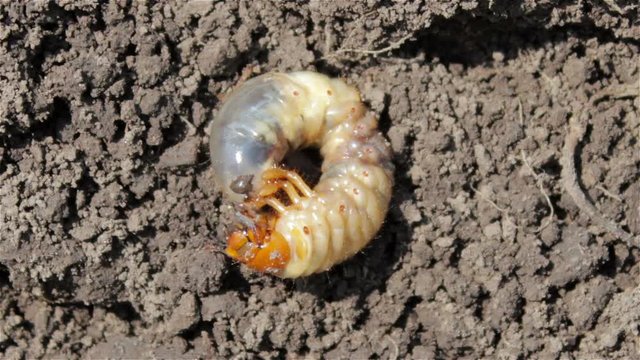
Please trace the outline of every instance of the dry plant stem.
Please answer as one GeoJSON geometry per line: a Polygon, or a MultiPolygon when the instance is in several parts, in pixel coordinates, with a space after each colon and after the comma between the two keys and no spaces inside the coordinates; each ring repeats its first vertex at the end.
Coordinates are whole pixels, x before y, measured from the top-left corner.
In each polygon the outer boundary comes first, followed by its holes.
{"type": "Polygon", "coordinates": [[[504,209],[500,207],[485,194],[477,189],[472,185],[470,185],[471,189],[477,194],[484,200],[488,202],[491,205],[497,210],[507,216],[509,216],[508,211],[507,209],[504,209]]]}
{"type": "Polygon", "coordinates": [[[554,214],[555,216],[553,205],[547,193],[544,188],[542,180],[538,174],[534,171],[529,162],[527,158],[526,154],[524,150],[522,150],[521,153],[522,160],[525,165],[532,175],[536,181],[539,190],[544,197],[550,210],[550,214],[544,224],[540,225],[534,233],[538,233],[550,225],[553,220],[554,214]]]}
{"type": "MultiPolygon", "coordinates": [[[[529,162],[524,149],[521,152],[521,157],[523,162],[536,181],[536,184],[540,192],[546,200],[550,212],[545,222],[532,232],[527,232],[531,234],[536,234],[542,231],[552,223],[555,213],[553,205],[547,192],[545,191],[542,179],[533,169],[529,162]]],[[[508,210],[500,207],[486,195],[471,186],[472,190],[478,194],[484,200],[488,202],[496,209],[505,215],[509,220],[511,217],[508,210]]],[[[524,118],[522,104],[521,100],[518,97],[519,113],[519,119],[521,126],[524,126],[524,118]]],[[[522,230],[526,230],[526,228],[522,227],[515,223],[515,228],[522,230]]]]}
{"type": "Polygon", "coordinates": [[[601,191],[607,196],[613,199],[618,202],[623,202],[623,199],[619,196],[615,194],[614,194],[602,186],[600,185],[596,185],[595,188],[601,191]]]}
{"type": "Polygon", "coordinates": [[[615,0],[603,0],[611,9],[619,14],[625,14],[625,12],[620,6],[616,4],[615,0]]]}
{"type": "Polygon", "coordinates": [[[399,354],[399,350],[398,346],[396,342],[391,336],[387,335],[385,337],[386,339],[389,343],[392,348],[393,351],[389,358],[389,359],[394,360],[398,359],[399,354]]]}
{"type": "MultiPolygon", "coordinates": [[[[544,229],[552,223],[555,214],[553,205],[548,194],[547,193],[544,188],[543,182],[541,178],[534,170],[530,164],[524,150],[521,150],[521,157],[523,162],[534,178],[539,190],[544,197],[546,201],[550,211],[549,215],[545,223],[541,224],[538,228],[534,233],[538,233],[544,229]]],[[[520,98],[518,98],[519,114],[520,125],[524,127],[524,115],[522,102],[520,98]]]]}
{"type": "Polygon", "coordinates": [[[376,56],[396,49],[400,47],[409,39],[414,35],[411,33],[404,36],[400,39],[383,48],[374,50],[364,49],[340,49],[336,50],[333,54],[328,55],[328,57],[333,57],[339,54],[343,53],[347,53],[349,52],[363,54],[376,56]]]}
{"type": "Polygon", "coordinates": [[[597,209],[594,205],[589,202],[579,185],[575,165],[576,148],[584,136],[586,131],[585,126],[579,123],[574,116],[569,120],[569,129],[565,138],[561,161],[562,166],[561,179],[564,189],[570,196],[581,211],[600,226],[615,236],[622,239],[631,240],[633,236],[622,229],[615,223],[605,218],[597,209]]]}
{"type": "MultiPolygon", "coordinates": [[[[374,50],[359,48],[345,48],[346,45],[352,37],[354,32],[356,29],[355,25],[359,24],[371,14],[376,11],[371,11],[364,14],[359,18],[353,22],[353,27],[342,43],[339,49],[322,57],[318,60],[324,60],[338,57],[339,54],[352,53],[362,54],[376,56],[396,49],[400,47],[409,39],[414,35],[411,32],[397,41],[390,44],[386,47],[374,50]]],[[[330,34],[326,29],[325,32],[327,39],[325,46],[328,49],[332,41],[330,34]]]]}
{"type": "Polygon", "coordinates": [[[192,136],[196,134],[197,130],[197,129],[193,123],[192,123],[183,116],[180,116],[179,119],[185,123],[188,129],[187,136],[192,136]]]}
{"type": "Polygon", "coordinates": [[[638,84],[625,84],[613,85],[606,88],[600,91],[593,95],[592,99],[590,100],[594,105],[603,100],[607,98],[619,99],[626,98],[631,98],[639,96],[640,92],[640,78],[638,84]]]}
{"type": "Polygon", "coordinates": [[[475,187],[471,186],[471,188],[475,193],[479,195],[481,199],[489,203],[493,207],[505,216],[506,219],[514,225],[516,229],[525,231],[527,233],[533,235],[538,233],[551,224],[554,215],[554,211],[549,198],[544,190],[541,189],[541,191],[547,200],[552,213],[547,217],[548,220],[542,225],[533,231],[527,231],[525,227],[519,225],[515,222],[508,209],[502,208],[489,198],[489,196],[478,190],[475,187]]]}

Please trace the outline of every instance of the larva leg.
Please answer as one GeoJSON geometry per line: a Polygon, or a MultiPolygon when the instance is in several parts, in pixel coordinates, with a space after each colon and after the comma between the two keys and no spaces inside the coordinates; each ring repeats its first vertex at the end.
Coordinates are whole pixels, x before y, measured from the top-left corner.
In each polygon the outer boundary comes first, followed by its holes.
{"type": "Polygon", "coordinates": [[[274,197],[269,196],[265,197],[256,198],[251,201],[252,206],[258,209],[263,207],[267,205],[271,207],[279,213],[283,213],[288,208],[284,204],[274,197]]]}
{"type": "Polygon", "coordinates": [[[296,173],[292,171],[286,170],[279,168],[272,168],[267,170],[263,174],[263,179],[265,180],[286,179],[292,183],[304,196],[309,197],[313,196],[313,191],[300,176],[296,173]]]}
{"type": "Polygon", "coordinates": [[[265,203],[270,206],[274,209],[280,213],[282,213],[286,211],[286,206],[281,202],[278,200],[272,197],[265,199],[265,203]]]}
{"type": "Polygon", "coordinates": [[[268,183],[263,186],[258,193],[257,200],[253,203],[259,207],[265,204],[270,204],[265,200],[270,198],[279,191],[282,190],[286,193],[290,200],[291,204],[296,205],[300,203],[301,197],[296,188],[293,184],[288,181],[277,181],[268,183]]]}
{"type": "Polygon", "coordinates": [[[298,205],[300,203],[301,199],[301,198],[299,194],[293,185],[289,182],[284,182],[286,183],[283,183],[282,187],[287,194],[287,195],[290,199],[292,204],[294,205],[298,205]]]}
{"type": "Polygon", "coordinates": [[[259,191],[258,196],[262,198],[268,197],[276,193],[281,189],[285,191],[290,200],[292,204],[298,204],[301,198],[301,197],[294,185],[288,181],[277,181],[279,182],[268,183],[259,191]]]}
{"type": "Polygon", "coordinates": [[[283,186],[281,182],[271,182],[273,183],[268,183],[262,187],[258,193],[258,197],[265,197],[270,196],[274,194],[280,190],[283,186]]]}

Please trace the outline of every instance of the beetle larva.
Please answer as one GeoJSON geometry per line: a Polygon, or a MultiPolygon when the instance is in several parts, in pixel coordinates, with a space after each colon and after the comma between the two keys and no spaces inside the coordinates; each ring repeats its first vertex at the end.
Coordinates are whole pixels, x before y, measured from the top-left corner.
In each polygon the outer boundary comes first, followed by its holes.
{"type": "Polygon", "coordinates": [[[326,270],[357,253],[373,238],[383,223],[391,196],[394,170],[389,144],[377,129],[377,118],[363,105],[358,90],[342,81],[313,72],[266,73],[248,81],[232,92],[223,105],[211,128],[210,147],[215,179],[227,198],[236,203],[238,208],[238,228],[229,235],[226,251],[228,255],[254,269],[288,278],[301,277],[326,270]],[[279,164],[288,151],[311,146],[318,147],[323,158],[321,179],[312,190],[296,172],[280,168],[279,164]]]}

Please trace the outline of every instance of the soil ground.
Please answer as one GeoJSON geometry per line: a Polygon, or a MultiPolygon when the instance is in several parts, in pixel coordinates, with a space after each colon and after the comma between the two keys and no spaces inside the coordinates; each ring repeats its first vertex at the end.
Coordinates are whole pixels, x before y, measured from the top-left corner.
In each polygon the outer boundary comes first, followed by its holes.
{"type": "Polygon", "coordinates": [[[639,6],[636,0],[566,1],[320,1],[153,2],[116,0],[97,5],[92,2],[3,2],[0,13],[0,358],[342,358],[421,359],[444,358],[558,359],[631,358],[638,355],[640,314],[639,240],[640,228],[639,6]],[[359,87],[368,105],[380,116],[382,130],[392,143],[397,171],[391,210],[380,234],[356,257],[326,273],[299,280],[282,280],[248,271],[221,255],[230,211],[213,184],[209,162],[207,128],[223,96],[249,68],[253,73],[310,69],[343,78],[359,87]]]}

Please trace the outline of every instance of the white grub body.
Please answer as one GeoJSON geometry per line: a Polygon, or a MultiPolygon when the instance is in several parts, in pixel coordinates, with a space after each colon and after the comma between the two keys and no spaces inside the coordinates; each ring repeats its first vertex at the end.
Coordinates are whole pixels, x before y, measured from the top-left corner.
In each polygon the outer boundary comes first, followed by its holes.
{"type": "MultiPolygon", "coordinates": [[[[247,203],[267,185],[262,174],[278,165],[288,151],[311,146],[319,147],[323,160],[321,178],[313,190],[274,213],[275,225],[268,231],[282,234],[289,248],[285,264],[264,266],[252,264],[248,256],[231,255],[252,267],[284,277],[295,278],[326,270],[352,256],[366,246],[380,228],[387,212],[393,185],[393,167],[388,143],[377,129],[377,118],[362,104],[358,90],[339,79],[335,79],[313,72],[294,72],[285,74],[270,73],[251,79],[234,91],[221,109],[212,126],[210,143],[212,162],[217,182],[228,199],[238,203],[247,203]]],[[[252,256],[265,247],[259,242],[251,252],[252,256]]],[[[274,251],[269,257],[278,258],[283,251],[274,251]]]]}

